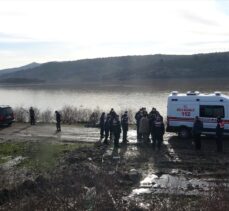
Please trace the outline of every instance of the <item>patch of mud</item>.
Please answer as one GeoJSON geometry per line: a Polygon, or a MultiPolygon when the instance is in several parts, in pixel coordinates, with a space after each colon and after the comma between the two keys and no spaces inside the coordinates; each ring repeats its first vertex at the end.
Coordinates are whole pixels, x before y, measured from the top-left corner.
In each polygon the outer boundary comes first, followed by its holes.
{"type": "MultiPolygon", "coordinates": [[[[120,144],[120,148],[114,148],[112,143],[106,145],[99,141],[99,130],[96,128],[86,128],[71,126],[63,126],[61,133],[55,133],[55,125],[29,127],[20,129],[20,124],[17,128],[13,128],[18,133],[14,133],[16,141],[32,141],[37,140],[38,142],[51,141],[60,143],[89,142],[96,142],[93,148],[82,148],[65,155],[66,159],[61,160],[60,165],[54,172],[47,176],[47,183],[44,187],[45,191],[50,190],[45,197],[42,192],[38,194],[34,192],[34,200],[30,195],[30,200],[43,210],[47,197],[51,197],[54,202],[59,206],[63,206],[63,201],[70,201],[71,207],[80,210],[85,210],[85,201],[94,204],[89,206],[91,210],[101,210],[95,208],[103,208],[102,210],[120,210],[125,207],[128,210],[138,210],[137,208],[144,210],[153,210],[160,204],[168,204],[167,209],[160,210],[171,210],[174,200],[181,201],[181,206],[188,203],[182,200],[190,199],[190,206],[197,202],[195,200],[206,195],[213,186],[221,183],[228,188],[229,164],[229,142],[224,141],[224,153],[220,154],[215,153],[215,140],[203,139],[201,152],[195,152],[192,140],[181,140],[166,132],[161,150],[153,149],[151,144],[138,143],[136,140],[136,131],[131,129],[128,133],[129,144],[120,144]],[[92,191],[93,199],[87,200],[92,191]],[[166,203],[169,197],[171,201],[166,203]]],[[[8,171],[3,182],[10,182],[30,180],[35,181],[35,175],[31,172],[21,171],[18,177],[8,175],[9,172],[14,172],[14,166],[21,162],[23,158],[18,158],[6,164],[12,169],[8,171]]],[[[0,141],[5,140],[9,137],[14,140],[7,131],[0,131],[0,135],[3,137],[0,141]]],[[[32,190],[28,194],[23,190],[25,201],[32,190]]],[[[54,210],[60,208],[47,204],[47,207],[51,206],[54,210]]],[[[9,210],[9,204],[6,204],[5,210],[9,210]]],[[[18,206],[19,202],[13,201],[14,205],[18,206]]],[[[40,187],[35,182],[36,187],[40,187]]]]}

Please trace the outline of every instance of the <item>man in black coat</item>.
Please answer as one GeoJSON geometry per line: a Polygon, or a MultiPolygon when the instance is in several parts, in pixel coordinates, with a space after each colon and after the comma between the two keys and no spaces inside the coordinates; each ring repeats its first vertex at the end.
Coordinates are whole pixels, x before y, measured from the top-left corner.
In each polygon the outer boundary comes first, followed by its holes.
{"type": "Polygon", "coordinates": [[[113,140],[113,134],[114,136],[112,129],[112,124],[113,120],[116,116],[117,115],[114,109],[112,107],[109,114],[110,116],[110,126],[111,124],[110,131],[110,140],[113,140]]]}
{"type": "Polygon", "coordinates": [[[203,130],[203,122],[198,118],[200,117],[196,116],[194,122],[192,130],[193,135],[194,139],[195,147],[196,150],[201,150],[201,134],[203,130]]]}
{"type": "Polygon", "coordinates": [[[105,113],[104,111],[101,115],[99,124],[100,128],[100,139],[102,140],[104,137],[105,123],[105,113]]]}
{"type": "Polygon", "coordinates": [[[165,132],[165,127],[163,122],[163,118],[161,116],[157,116],[156,119],[153,124],[153,129],[155,137],[155,142],[154,140],[152,145],[154,149],[157,144],[158,149],[160,150],[162,142],[163,142],[163,136],[165,132]]]}
{"type": "Polygon", "coordinates": [[[31,125],[35,125],[35,112],[33,108],[31,106],[29,110],[30,118],[30,123],[31,125]]]}
{"type": "Polygon", "coordinates": [[[224,123],[221,118],[222,117],[218,117],[217,119],[216,134],[216,138],[217,152],[222,152],[223,150],[223,143],[222,139],[224,131],[224,123]]]}
{"type": "Polygon", "coordinates": [[[128,113],[126,110],[125,112],[122,116],[121,118],[121,122],[123,134],[123,143],[127,143],[128,142],[127,138],[128,126],[128,113]]]}
{"type": "Polygon", "coordinates": [[[110,114],[107,114],[105,123],[104,123],[105,137],[103,144],[104,142],[104,144],[108,144],[108,139],[111,128],[111,119],[110,114]]]}
{"type": "Polygon", "coordinates": [[[148,116],[149,120],[150,131],[152,142],[153,143],[157,142],[156,141],[155,138],[154,123],[155,122],[158,115],[158,113],[156,109],[157,108],[152,108],[152,109],[148,116]]]}
{"type": "Polygon", "coordinates": [[[61,130],[61,114],[57,111],[55,111],[56,119],[56,124],[57,132],[60,132],[61,130]]]}
{"type": "Polygon", "coordinates": [[[115,118],[116,114],[117,115],[113,108],[111,108],[110,113],[109,113],[112,119],[115,118]]]}
{"type": "Polygon", "coordinates": [[[112,121],[112,132],[114,136],[114,147],[119,147],[119,142],[121,130],[121,125],[119,120],[119,116],[117,114],[114,119],[112,121]]]}
{"type": "Polygon", "coordinates": [[[142,138],[142,134],[139,133],[140,121],[143,116],[143,108],[141,108],[135,115],[136,124],[137,128],[137,140],[141,139],[142,138]]]}

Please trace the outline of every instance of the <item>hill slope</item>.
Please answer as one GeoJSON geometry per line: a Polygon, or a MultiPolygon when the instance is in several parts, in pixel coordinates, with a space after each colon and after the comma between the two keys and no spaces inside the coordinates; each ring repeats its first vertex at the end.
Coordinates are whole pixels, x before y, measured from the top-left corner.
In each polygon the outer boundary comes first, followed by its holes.
{"type": "Polygon", "coordinates": [[[157,78],[199,78],[229,77],[229,52],[223,53],[198,54],[194,55],[157,55],[135,56],[112,57],[106,58],[89,59],[63,62],[53,62],[45,63],[31,69],[27,69],[21,70],[11,73],[4,74],[0,76],[0,80],[3,80],[11,78],[17,79],[18,78],[38,80],[43,80],[47,82],[58,82],[63,81],[84,82],[117,81],[124,81],[149,80],[157,78]]]}
{"type": "Polygon", "coordinates": [[[31,63],[27,65],[15,68],[11,68],[0,70],[0,76],[2,75],[11,73],[16,72],[22,70],[30,69],[40,66],[41,64],[34,62],[32,63],[31,63]]]}

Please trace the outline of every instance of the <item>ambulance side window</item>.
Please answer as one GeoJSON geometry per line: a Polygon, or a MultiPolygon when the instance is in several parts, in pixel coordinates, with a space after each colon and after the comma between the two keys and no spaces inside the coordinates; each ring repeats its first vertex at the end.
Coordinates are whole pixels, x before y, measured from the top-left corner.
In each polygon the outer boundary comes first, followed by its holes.
{"type": "Polygon", "coordinates": [[[220,117],[224,118],[225,114],[224,110],[224,106],[212,105],[200,105],[200,117],[205,117],[216,118],[220,116],[220,117]]]}

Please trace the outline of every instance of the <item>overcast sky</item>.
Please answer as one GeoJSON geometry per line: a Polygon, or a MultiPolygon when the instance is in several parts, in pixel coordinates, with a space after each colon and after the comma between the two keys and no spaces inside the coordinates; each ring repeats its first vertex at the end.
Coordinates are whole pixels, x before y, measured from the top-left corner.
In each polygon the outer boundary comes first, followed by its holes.
{"type": "Polygon", "coordinates": [[[34,62],[60,61],[69,60],[76,60],[84,58],[90,58],[129,55],[162,54],[188,54],[214,52],[229,51],[229,1],[225,0],[137,0],[108,0],[104,1],[92,0],[36,0],[25,1],[19,0],[0,0],[0,69],[19,66],[34,62]]]}

